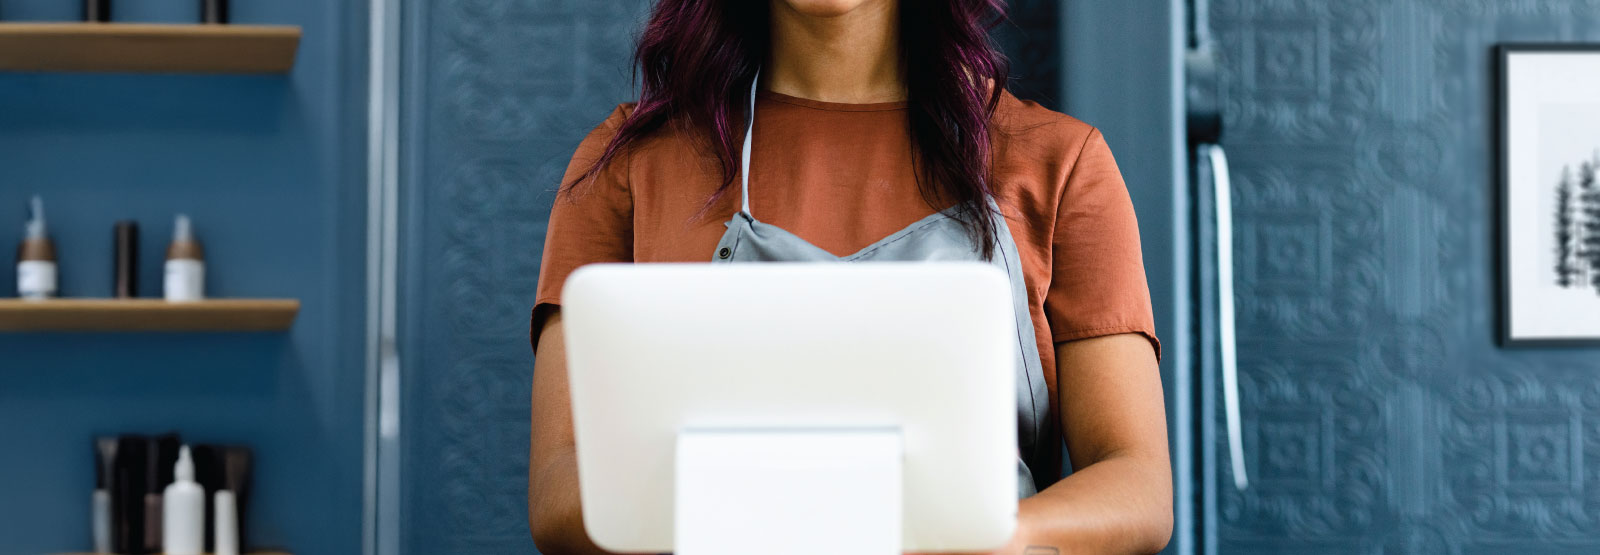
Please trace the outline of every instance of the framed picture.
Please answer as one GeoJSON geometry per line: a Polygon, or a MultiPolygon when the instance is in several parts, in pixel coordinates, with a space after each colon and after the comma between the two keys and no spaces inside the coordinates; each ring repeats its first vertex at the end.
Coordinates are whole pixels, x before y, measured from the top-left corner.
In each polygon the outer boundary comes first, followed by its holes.
{"type": "Polygon", "coordinates": [[[1501,343],[1508,346],[1600,345],[1600,44],[1511,44],[1498,47],[1499,70],[1500,180],[1499,186],[1501,343]]]}

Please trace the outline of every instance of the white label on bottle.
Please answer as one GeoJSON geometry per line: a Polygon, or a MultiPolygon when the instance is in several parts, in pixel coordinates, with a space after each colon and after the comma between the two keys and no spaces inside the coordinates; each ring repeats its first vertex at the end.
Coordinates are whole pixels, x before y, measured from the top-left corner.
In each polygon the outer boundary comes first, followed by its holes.
{"type": "Polygon", "coordinates": [[[174,259],[166,261],[164,276],[164,296],[167,301],[197,301],[203,299],[204,265],[202,261],[191,259],[174,259]]]}
{"type": "Polygon", "coordinates": [[[52,261],[29,260],[18,262],[18,293],[20,297],[38,299],[56,296],[57,291],[57,264],[52,261]]]}

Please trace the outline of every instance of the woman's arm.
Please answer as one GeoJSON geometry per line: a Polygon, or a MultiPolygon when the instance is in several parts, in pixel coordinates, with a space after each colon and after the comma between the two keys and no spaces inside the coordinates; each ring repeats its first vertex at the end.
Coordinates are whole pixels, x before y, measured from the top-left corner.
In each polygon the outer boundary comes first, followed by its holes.
{"type": "Polygon", "coordinates": [[[536,547],[545,555],[583,555],[608,553],[595,545],[587,535],[582,520],[575,447],[561,317],[557,309],[545,319],[540,332],[533,378],[532,403],[532,430],[530,452],[528,505],[530,527],[536,547]]]}
{"type": "Polygon", "coordinates": [[[1057,345],[1057,388],[1060,393],[1061,423],[1075,473],[1020,503],[1018,533],[1012,544],[999,553],[1035,555],[1157,553],[1169,542],[1173,525],[1172,489],[1163,395],[1156,358],[1147,339],[1132,333],[1065,342],[1057,345]]]}

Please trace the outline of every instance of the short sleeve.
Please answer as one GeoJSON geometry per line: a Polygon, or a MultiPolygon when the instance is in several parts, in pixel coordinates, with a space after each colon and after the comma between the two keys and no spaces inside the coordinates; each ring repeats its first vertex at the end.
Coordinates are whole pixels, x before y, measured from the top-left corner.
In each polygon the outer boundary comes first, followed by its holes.
{"type": "Polygon", "coordinates": [[[597,161],[631,109],[631,105],[621,105],[579,144],[569,164],[551,209],[538,279],[536,301],[531,320],[530,340],[536,350],[543,317],[560,304],[563,285],[572,272],[589,263],[633,262],[632,204],[626,154],[616,157],[592,179],[569,187],[597,161]]]}
{"type": "Polygon", "coordinates": [[[1137,220],[1129,193],[1108,145],[1099,131],[1095,130],[1089,134],[1066,180],[1057,213],[1053,237],[1051,279],[1044,305],[1053,340],[1057,343],[1080,339],[1135,332],[1149,339],[1159,359],[1161,352],[1155,330],[1152,306],[1143,264],[1137,220]]]}

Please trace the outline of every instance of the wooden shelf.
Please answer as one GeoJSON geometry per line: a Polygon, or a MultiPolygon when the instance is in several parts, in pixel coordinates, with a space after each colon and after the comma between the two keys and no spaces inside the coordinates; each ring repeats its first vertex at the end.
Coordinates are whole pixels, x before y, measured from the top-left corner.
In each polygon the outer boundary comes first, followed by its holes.
{"type": "Polygon", "coordinates": [[[293,67],[301,34],[298,26],[121,24],[113,23],[0,23],[0,70],[19,71],[171,73],[286,73],[293,67]]]}
{"type": "Polygon", "coordinates": [[[53,299],[37,301],[13,299],[0,299],[0,331],[279,331],[289,329],[297,314],[301,303],[292,299],[212,299],[194,302],[170,302],[160,299],[53,299]]]}

